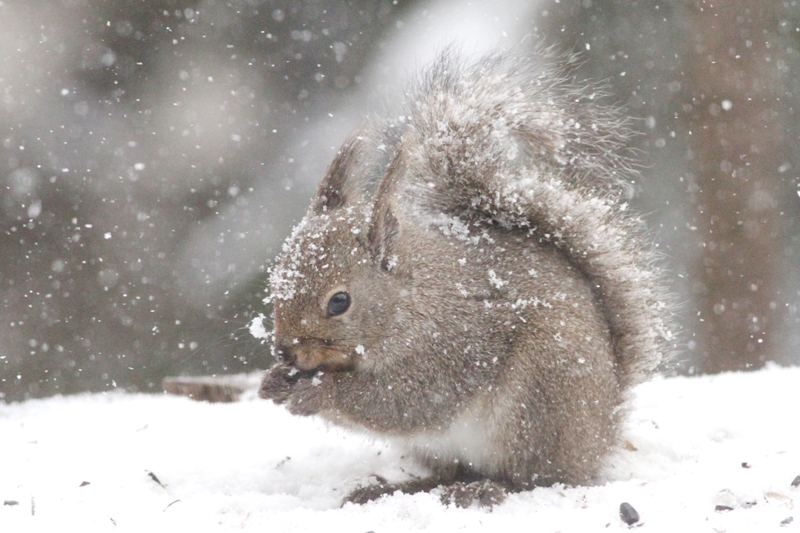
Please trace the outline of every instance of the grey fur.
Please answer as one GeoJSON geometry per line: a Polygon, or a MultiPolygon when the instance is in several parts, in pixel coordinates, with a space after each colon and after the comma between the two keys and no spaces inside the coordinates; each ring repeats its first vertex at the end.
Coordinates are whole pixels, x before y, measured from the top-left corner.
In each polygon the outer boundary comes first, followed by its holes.
{"type": "Polygon", "coordinates": [[[330,167],[307,214],[287,242],[271,276],[276,352],[284,361],[267,373],[260,393],[301,415],[319,414],[332,421],[399,439],[424,460],[443,483],[460,478],[488,478],[514,490],[556,482],[579,484],[593,482],[603,459],[617,440],[628,390],[648,377],[665,356],[670,337],[661,281],[640,220],[625,209],[632,171],[622,152],[628,129],[619,114],[596,103],[591,89],[570,83],[551,54],[517,58],[499,53],[469,66],[449,50],[409,90],[401,117],[362,128],[347,141],[330,167]],[[344,314],[331,317],[326,304],[336,292],[348,292],[352,303],[344,314]]]}

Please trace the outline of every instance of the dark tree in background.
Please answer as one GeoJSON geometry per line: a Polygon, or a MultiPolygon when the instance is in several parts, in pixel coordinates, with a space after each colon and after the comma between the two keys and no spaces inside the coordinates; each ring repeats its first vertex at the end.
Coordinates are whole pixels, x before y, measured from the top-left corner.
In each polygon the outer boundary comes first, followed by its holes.
{"type": "Polygon", "coordinates": [[[683,107],[690,133],[690,181],[702,249],[694,270],[699,296],[700,338],[708,355],[699,363],[704,372],[757,368],[776,356],[788,300],[783,283],[787,198],[796,204],[789,178],[792,167],[788,146],[793,140],[786,124],[797,119],[794,107],[797,103],[785,80],[787,69],[798,66],[797,52],[780,33],[779,3],[739,0],[721,3],[696,1],[689,9],[690,38],[686,40],[684,78],[687,94],[683,107]]]}

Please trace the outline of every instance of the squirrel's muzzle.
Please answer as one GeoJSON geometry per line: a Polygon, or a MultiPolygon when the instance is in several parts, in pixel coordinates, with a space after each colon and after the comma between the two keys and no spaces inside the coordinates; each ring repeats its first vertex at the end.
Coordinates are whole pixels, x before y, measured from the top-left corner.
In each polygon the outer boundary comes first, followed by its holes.
{"type": "Polygon", "coordinates": [[[330,371],[349,370],[353,368],[354,357],[351,356],[351,349],[337,346],[327,342],[311,338],[313,339],[303,339],[289,343],[281,340],[276,340],[275,347],[275,354],[283,363],[305,371],[321,369],[330,371]]]}

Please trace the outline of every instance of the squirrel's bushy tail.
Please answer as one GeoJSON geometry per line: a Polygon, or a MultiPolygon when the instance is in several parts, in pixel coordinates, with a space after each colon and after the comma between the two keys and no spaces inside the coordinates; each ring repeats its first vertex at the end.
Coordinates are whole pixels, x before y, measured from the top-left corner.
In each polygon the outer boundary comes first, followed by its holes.
{"type": "Polygon", "coordinates": [[[609,326],[617,358],[619,383],[625,389],[650,374],[669,352],[670,337],[665,299],[652,245],[647,242],[641,220],[626,209],[633,172],[624,151],[630,132],[626,119],[613,109],[595,102],[601,95],[571,81],[562,70],[551,65],[569,63],[570,56],[559,58],[549,52],[519,57],[498,53],[468,67],[451,51],[446,51],[407,94],[406,126],[401,140],[403,157],[408,158],[400,188],[424,209],[469,217],[477,213],[507,227],[534,227],[537,236],[555,244],[592,284],[609,326]]]}

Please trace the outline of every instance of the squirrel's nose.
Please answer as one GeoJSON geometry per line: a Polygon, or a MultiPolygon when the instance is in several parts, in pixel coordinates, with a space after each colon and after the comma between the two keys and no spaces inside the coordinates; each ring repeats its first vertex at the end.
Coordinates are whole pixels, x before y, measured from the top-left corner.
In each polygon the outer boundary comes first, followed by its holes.
{"type": "Polygon", "coordinates": [[[282,341],[276,341],[275,348],[275,354],[279,357],[281,361],[287,364],[294,365],[296,361],[297,357],[292,345],[286,343],[282,341]]]}

